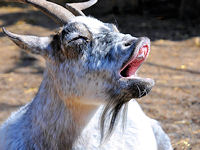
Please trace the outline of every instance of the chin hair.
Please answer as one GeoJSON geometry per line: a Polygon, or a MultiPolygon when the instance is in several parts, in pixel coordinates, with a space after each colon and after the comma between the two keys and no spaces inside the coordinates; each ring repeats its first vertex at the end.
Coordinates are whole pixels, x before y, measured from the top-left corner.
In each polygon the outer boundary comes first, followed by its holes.
{"type": "Polygon", "coordinates": [[[130,97],[128,101],[127,98],[127,97],[114,93],[115,94],[110,94],[110,97],[107,104],[104,107],[104,109],[100,119],[100,127],[101,139],[101,143],[104,142],[106,142],[112,134],[113,131],[115,127],[119,121],[122,121],[122,129],[126,128],[125,127],[127,118],[128,102],[131,98],[130,97]]]}

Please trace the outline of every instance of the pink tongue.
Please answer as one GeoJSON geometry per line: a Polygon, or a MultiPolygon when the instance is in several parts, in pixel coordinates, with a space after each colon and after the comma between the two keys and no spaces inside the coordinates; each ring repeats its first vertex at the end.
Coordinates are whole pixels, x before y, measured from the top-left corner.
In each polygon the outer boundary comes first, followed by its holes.
{"type": "Polygon", "coordinates": [[[147,57],[148,51],[148,45],[146,45],[141,48],[140,49],[135,59],[128,65],[129,67],[128,72],[128,76],[134,75],[140,65],[145,59],[147,57]]]}

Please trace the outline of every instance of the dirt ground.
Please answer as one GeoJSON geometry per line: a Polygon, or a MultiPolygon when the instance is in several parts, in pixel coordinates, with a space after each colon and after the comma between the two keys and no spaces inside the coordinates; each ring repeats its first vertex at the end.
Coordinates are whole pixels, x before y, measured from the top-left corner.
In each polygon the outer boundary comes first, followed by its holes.
{"type": "MultiPolygon", "coordinates": [[[[179,150],[200,150],[200,62],[200,36],[200,25],[199,21],[183,22],[176,20],[164,20],[161,18],[151,18],[127,15],[127,16],[122,15],[118,16],[108,15],[105,17],[98,17],[102,20],[116,23],[122,31],[137,36],[148,36],[153,40],[152,43],[150,56],[139,72],[139,76],[149,77],[155,79],[156,84],[151,93],[147,96],[139,100],[138,100],[147,115],[160,121],[165,131],[167,132],[171,139],[174,149],[179,150]]],[[[41,58],[26,54],[22,51],[3,35],[2,31],[0,31],[0,124],[16,109],[30,101],[34,96],[42,79],[42,74],[44,66],[44,62],[41,58]]],[[[50,20],[36,10],[29,7],[24,7],[2,6],[0,9],[0,26],[5,26],[11,31],[22,34],[42,35],[43,36],[51,34],[56,30],[56,25],[50,20]]]]}

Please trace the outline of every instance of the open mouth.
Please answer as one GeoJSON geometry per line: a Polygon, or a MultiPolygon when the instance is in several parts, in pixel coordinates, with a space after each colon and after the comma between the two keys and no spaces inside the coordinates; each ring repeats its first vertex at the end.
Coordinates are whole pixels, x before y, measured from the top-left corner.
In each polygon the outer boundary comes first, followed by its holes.
{"type": "Polygon", "coordinates": [[[137,45],[139,46],[137,46],[133,55],[128,62],[124,65],[123,66],[121,70],[120,69],[120,74],[121,76],[126,78],[131,77],[135,77],[136,75],[137,70],[138,70],[141,65],[146,59],[147,58],[150,51],[150,46],[149,42],[143,42],[139,44],[137,45]]]}

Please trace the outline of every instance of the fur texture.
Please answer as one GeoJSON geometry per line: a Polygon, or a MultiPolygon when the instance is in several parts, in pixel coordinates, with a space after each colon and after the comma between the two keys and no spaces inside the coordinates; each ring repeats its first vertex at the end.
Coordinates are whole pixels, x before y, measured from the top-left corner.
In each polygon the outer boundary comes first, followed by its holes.
{"type": "Polygon", "coordinates": [[[30,52],[42,55],[46,61],[46,67],[43,80],[36,96],[31,102],[12,115],[2,126],[0,130],[0,150],[58,150],[107,149],[119,149],[120,145],[118,144],[114,147],[110,144],[99,147],[100,142],[104,139],[103,141],[110,140],[104,137],[111,137],[111,141],[121,142],[119,137],[124,133],[116,131],[113,134],[115,135],[113,139],[112,132],[115,128],[120,129],[121,126],[116,123],[123,118],[125,123],[125,117],[128,116],[127,125],[124,129],[125,130],[124,143],[126,140],[125,149],[130,144],[134,150],[138,149],[142,150],[141,146],[146,144],[152,146],[152,150],[161,149],[163,142],[163,137],[166,137],[168,146],[162,150],[171,150],[170,141],[157,123],[151,124],[151,120],[145,116],[136,102],[127,104],[133,98],[139,98],[147,94],[154,84],[153,80],[138,77],[130,78],[121,78],[119,71],[127,60],[138,50],[140,45],[144,42],[149,43],[149,38],[135,38],[130,35],[120,33],[114,25],[104,23],[96,19],[83,16],[85,17],[75,17],[56,34],[50,37],[43,37],[23,36],[4,31],[18,46],[24,48],[30,52]],[[84,133],[88,133],[89,138],[95,138],[87,144],[88,148],[85,148],[86,143],[83,139],[88,136],[84,133]],[[135,116],[137,112],[143,116],[141,121],[135,116]],[[137,124],[144,125],[140,128],[137,124]],[[139,129],[134,129],[135,124],[139,129]],[[148,139],[153,142],[148,144],[148,139]],[[105,106],[99,109],[101,105],[105,106]],[[95,127],[95,133],[92,131],[95,127]]]}

